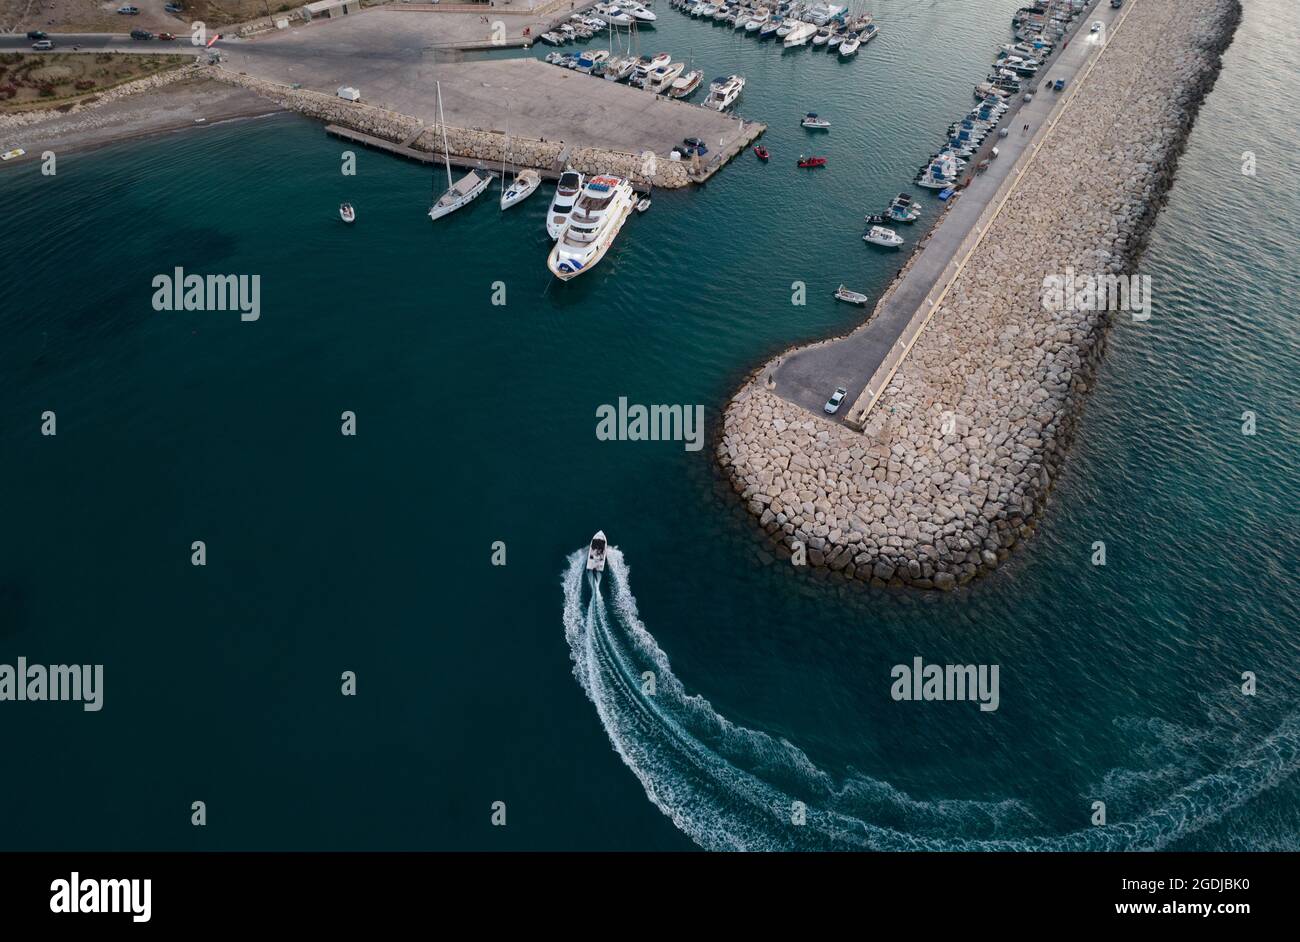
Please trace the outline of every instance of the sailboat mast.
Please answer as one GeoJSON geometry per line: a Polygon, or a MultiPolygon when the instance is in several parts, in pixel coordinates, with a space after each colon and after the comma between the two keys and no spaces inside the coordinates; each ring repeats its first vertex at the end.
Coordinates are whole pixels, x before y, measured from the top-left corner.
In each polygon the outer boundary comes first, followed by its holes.
{"type": "Polygon", "coordinates": [[[447,177],[448,190],[452,189],[452,182],[449,159],[449,150],[440,87],[440,81],[437,85],[437,94],[439,117],[439,121],[441,126],[444,146],[444,159],[447,177]]]}

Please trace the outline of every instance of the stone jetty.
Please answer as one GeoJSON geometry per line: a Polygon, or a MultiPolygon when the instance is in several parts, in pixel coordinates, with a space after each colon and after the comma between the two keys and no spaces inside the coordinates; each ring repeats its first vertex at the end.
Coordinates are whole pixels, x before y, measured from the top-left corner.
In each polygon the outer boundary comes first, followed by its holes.
{"type": "Polygon", "coordinates": [[[1016,212],[999,214],[882,393],[861,432],[823,419],[773,394],[763,379],[771,363],[755,371],[725,409],[717,450],[719,462],[758,523],[787,554],[802,547],[808,563],[876,584],[949,590],[997,567],[1033,530],[1059,468],[1103,347],[1111,312],[1091,310],[1048,310],[1043,303],[1043,278],[1069,270],[1100,275],[1131,272],[1173,176],[1176,160],[1241,14],[1238,0],[1130,0],[1125,18],[1022,173],[1015,192],[1016,212]]]}
{"type": "MultiPolygon", "coordinates": [[[[514,165],[550,170],[569,166],[586,174],[615,173],[645,184],[667,189],[686,187],[693,181],[689,164],[657,155],[652,157],[596,147],[568,146],[559,141],[545,141],[507,135],[497,131],[447,126],[448,151],[455,157],[497,166],[505,159],[514,165]]],[[[442,154],[442,130],[412,116],[362,102],[352,102],[308,89],[296,89],[268,80],[221,69],[211,69],[211,77],[252,90],[282,108],[335,125],[351,128],[370,136],[404,144],[411,149],[442,154]]]]}

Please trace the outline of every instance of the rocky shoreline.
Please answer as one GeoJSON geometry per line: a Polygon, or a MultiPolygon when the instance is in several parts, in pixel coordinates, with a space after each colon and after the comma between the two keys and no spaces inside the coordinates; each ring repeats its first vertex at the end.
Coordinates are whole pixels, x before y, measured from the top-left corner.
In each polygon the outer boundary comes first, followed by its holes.
{"type": "Polygon", "coordinates": [[[769,365],[757,370],[726,406],[717,452],[720,465],[758,523],[787,557],[802,547],[808,564],[875,584],[949,590],[995,568],[1032,532],[1070,441],[1104,344],[1111,313],[1103,310],[1047,310],[1042,303],[1043,278],[1068,271],[1101,274],[1131,273],[1160,208],[1200,103],[1213,85],[1242,12],[1238,0],[1137,0],[1107,45],[1104,64],[1081,81],[1069,106],[1017,183],[1017,212],[998,217],[882,394],[862,435],[776,397],[761,381],[769,365]]]}

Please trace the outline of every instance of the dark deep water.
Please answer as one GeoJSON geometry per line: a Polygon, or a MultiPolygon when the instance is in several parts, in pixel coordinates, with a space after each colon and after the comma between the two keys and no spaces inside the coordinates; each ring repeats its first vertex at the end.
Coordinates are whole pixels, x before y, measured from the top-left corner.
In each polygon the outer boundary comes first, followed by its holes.
{"type": "Polygon", "coordinates": [[[1300,294],[1294,226],[1298,101],[1288,54],[1300,38],[1281,0],[1250,2],[1141,265],[1155,286],[1151,321],[1118,325],[1063,475],[1036,536],[995,576],[949,596],[843,589],[757,556],[752,524],[717,483],[709,447],[596,440],[595,407],[616,402],[704,404],[709,424],[746,371],[786,344],[847,329],[861,313],[828,298],[841,280],[876,296],[900,263],[861,244],[861,215],[901,189],[969,98],[1018,0],[940,4],[882,0],[873,8],[883,33],[848,65],[812,48],[787,53],[659,6],[660,28],[642,44],[691,57],[710,76],[737,70],[749,78],[739,111],[769,123],[770,165],[744,155],[702,190],[658,194],[597,269],[567,286],[551,283],[542,224],[549,187],[503,217],[490,196],[436,226],[427,219],[428,171],[365,151],[354,179],[338,174],[340,144],[297,117],[252,121],[62,157],[54,179],[31,164],[0,174],[7,224],[0,269],[0,482],[6,505],[0,549],[0,663],[103,663],[104,710],[90,714],[69,703],[0,703],[4,848],[647,848],[783,844],[768,818],[792,795],[816,809],[797,846],[951,846],[990,839],[1023,846],[1160,846],[1187,849],[1296,849],[1300,829],[1296,495],[1300,365],[1292,300],[1300,294]],[[920,654],[927,662],[1000,664],[1001,707],[891,701],[889,668],[920,654]],[[151,278],[173,270],[261,274],[263,315],[153,311],[151,278]],[[567,558],[601,527],[622,551],[590,610],[567,558]],[[826,173],[799,176],[785,157],[810,146],[796,118],[811,108],[833,117],[826,173]],[[1111,831],[1083,838],[1093,800],[1106,801],[1111,831]],[[649,705],[628,692],[653,667],[661,690],[649,705]],[[334,209],[345,198],[359,206],[358,225],[344,228],[334,209]],[[789,305],[792,280],[808,281],[808,306],[789,305]],[[208,803],[207,828],[189,826],[194,799],[208,803]],[[208,566],[190,566],[191,541],[206,541],[208,566]],[[58,436],[39,435],[42,411],[57,412],[58,436]],[[339,695],[342,671],[357,672],[358,696],[339,695]],[[358,414],[358,436],[339,435],[342,411],[358,414]],[[1239,694],[1242,671],[1259,675],[1258,696],[1239,694]],[[680,829],[648,799],[642,781],[679,817],[680,829]],[[489,825],[495,800],[508,802],[508,826],[489,825]],[[1108,565],[1089,564],[1093,541],[1106,541],[1108,565]],[[495,540],[507,543],[507,566],[489,564],[495,540]],[[1240,173],[1244,150],[1257,154],[1258,176],[1240,173]],[[1257,435],[1242,435],[1242,412],[1257,413],[1257,435]],[[495,281],[507,284],[507,305],[489,303],[495,281]]]}

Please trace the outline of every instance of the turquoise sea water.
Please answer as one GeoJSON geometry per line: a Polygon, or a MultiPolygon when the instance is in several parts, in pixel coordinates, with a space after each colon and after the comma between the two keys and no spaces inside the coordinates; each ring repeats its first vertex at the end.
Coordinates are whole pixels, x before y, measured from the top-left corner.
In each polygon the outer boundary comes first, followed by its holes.
{"type": "Polygon", "coordinates": [[[295,116],[239,123],[62,157],[54,179],[29,165],[0,175],[8,221],[0,269],[0,480],[7,505],[0,551],[0,663],[104,663],[105,709],[96,715],[67,704],[0,703],[0,733],[14,762],[0,784],[7,848],[614,848],[916,846],[1295,848],[1300,831],[1296,492],[1300,367],[1292,305],[1300,262],[1292,233],[1297,97],[1286,62],[1298,39],[1280,0],[1250,3],[1140,268],[1154,283],[1153,319],[1118,327],[1041,531],[995,576],[944,597],[836,586],[761,557],[751,524],[717,479],[709,449],[595,439],[595,407],[618,401],[704,404],[709,424],[746,371],[789,343],[849,329],[861,313],[828,298],[841,280],[876,296],[900,263],[861,244],[862,215],[901,189],[969,99],[1018,2],[881,3],[873,9],[883,33],[850,64],[809,48],[788,53],[664,8],[641,49],[690,57],[709,75],[746,74],[741,114],[768,123],[769,165],[744,155],[701,190],[658,194],[596,270],[562,286],[545,271],[544,194],[502,216],[492,196],[435,226],[427,218],[428,170],[362,151],[356,178],[338,174],[341,144],[295,116]],[[1000,665],[1000,708],[890,700],[890,667],[912,660],[1000,665]],[[192,272],[260,273],[263,315],[152,311],[150,279],[179,265],[192,272]],[[600,527],[618,547],[596,605],[569,557],[600,527]],[[796,121],[808,109],[832,118],[825,173],[798,174],[792,159],[813,146],[796,121]],[[773,823],[792,798],[807,802],[810,827],[793,834],[773,823]],[[1088,829],[1092,801],[1107,802],[1108,830],[1088,829]],[[643,669],[657,673],[655,699],[636,694],[643,669]],[[37,434],[45,409],[58,413],[57,438],[37,434]],[[357,438],[338,434],[343,409],[358,414],[357,438]],[[208,803],[207,828],[189,826],[194,799],[208,803]],[[337,222],[341,199],[358,205],[355,228],[337,222]],[[793,280],[809,283],[808,306],[788,303],[793,280]],[[339,696],[343,670],[357,672],[358,697],[339,696]],[[1257,697],[1237,692],[1243,670],[1259,675],[1257,697]],[[208,566],[189,565],[194,539],[207,541],[208,566]],[[1089,565],[1094,540],[1107,542],[1107,567],[1089,565]],[[508,803],[507,827],[489,824],[495,800],[508,803]],[[494,540],[506,541],[508,565],[489,565],[494,540]],[[1256,153],[1258,176],[1241,174],[1242,151],[1256,153]],[[1257,413],[1257,435],[1242,435],[1242,412],[1257,413]],[[490,304],[496,281],[506,283],[507,305],[490,304]]]}

